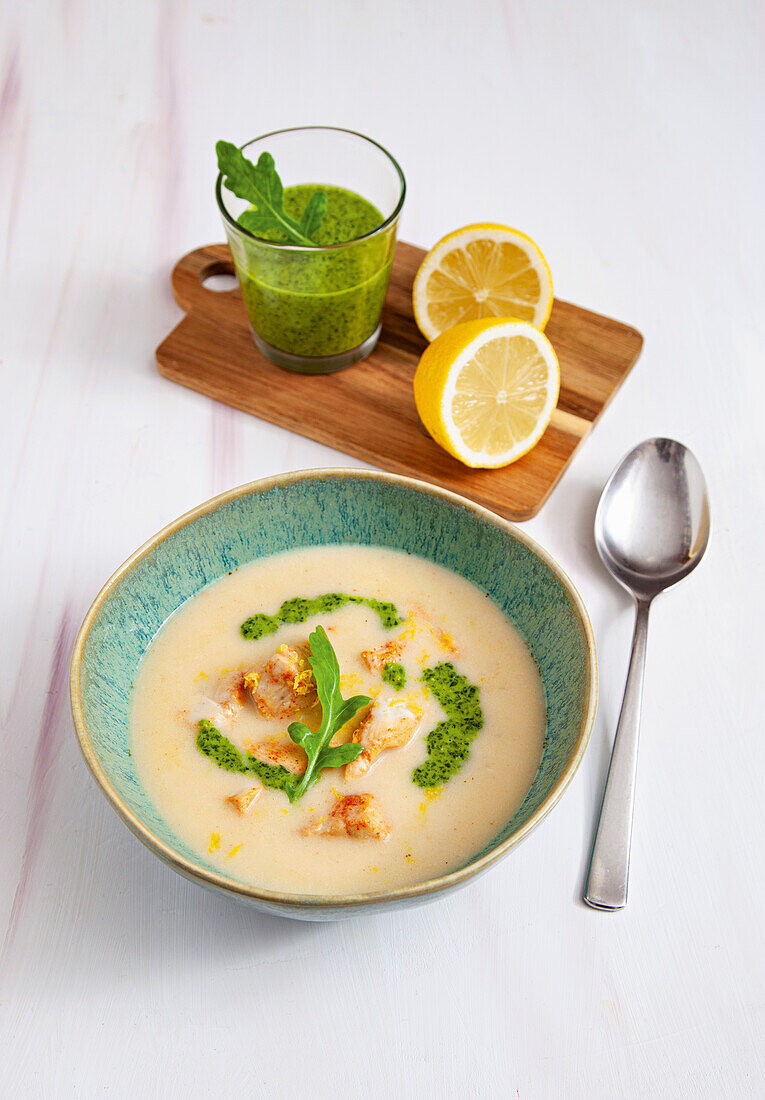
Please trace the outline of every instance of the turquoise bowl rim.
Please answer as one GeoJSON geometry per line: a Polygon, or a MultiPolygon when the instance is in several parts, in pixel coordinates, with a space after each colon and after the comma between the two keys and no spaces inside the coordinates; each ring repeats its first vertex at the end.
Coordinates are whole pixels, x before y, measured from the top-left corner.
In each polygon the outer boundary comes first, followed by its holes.
{"type": "Polygon", "coordinates": [[[112,575],[97,594],[82,623],[75,642],[70,667],[70,697],[74,725],[83,757],[104,795],[127,826],[156,856],[183,876],[200,885],[266,908],[299,915],[319,910],[356,912],[386,904],[424,901],[458,887],[490,868],[524,840],[555,806],[575,775],[589,742],[597,708],[598,680],[596,649],[591,623],[582,599],[568,576],[550,554],[518,527],[480,505],[440,487],[411,478],[383,472],[349,468],[320,468],[275,475],[241,485],[211,498],[172,521],[137,549],[112,575]],[[90,739],[84,714],[80,684],[83,653],[91,628],[116,584],[163,539],[226,503],[254,493],[262,493],[303,480],[342,479],[368,479],[400,485],[474,513],[480,519],[522,543],[551,570],[568,595],[582,627],[587,653],[587,701],[574,747],[565,768],[547,796],[531,816],[509,836],[486,853],[453,872],[401,888],[357,894],[333,895],[313,895],[264,890],[241,882],[191,862],[157,837],[118,795],[102,767],[90,739]]]}

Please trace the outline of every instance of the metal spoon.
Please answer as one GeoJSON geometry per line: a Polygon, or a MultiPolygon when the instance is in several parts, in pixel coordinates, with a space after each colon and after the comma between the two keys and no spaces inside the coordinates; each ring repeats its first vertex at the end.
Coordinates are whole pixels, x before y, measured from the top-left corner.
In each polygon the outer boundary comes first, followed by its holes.
{"type": "Polygon", "coordinates": [[[652,600],[663,590],[677,583],[695,568],[707,548],[710,528],[709,508],[705,479],[695,456],[678,441],[656,437],[640,444],[624,457],[604,488],[595,517],[595,540],[599,554],[610,573],[636,598],[636,618],[630,665],[584,892],[584,901],[594,908],[613,911],[626,906],[648,616],[652,600]]]}

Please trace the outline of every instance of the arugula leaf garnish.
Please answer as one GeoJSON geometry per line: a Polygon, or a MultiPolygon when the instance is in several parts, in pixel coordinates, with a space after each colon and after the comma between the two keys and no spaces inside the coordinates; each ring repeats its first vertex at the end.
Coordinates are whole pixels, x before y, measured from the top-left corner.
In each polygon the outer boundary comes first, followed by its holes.
{"type": "Polygon", "coordinates": [[[315,679],[318,697],[322,708],[322,721],[318,730],[313,732],[301,722],[294,722],[287,728],[291,739],[307,752],[308,764],[302,776],[295,776],[285,788],[291,803],[297,801],[320,776],[321,770],[328,767],[339,767],[351,762],[364,750],[362,745],[353,742],[331,747],[330,740],[358,711],[370,703],[370,697],[358,695],[344,700],[340,690],[340,671],[337,657],[324,629],[320,625],[309,637],[310,652],[309,661],[315,679]]]}
{"type": "Polygon", "coordinates": [[[259,236],[274,232],[287,237],[289,242],[302,245],[315,245],[313,238],[326,213],[328,201],[325,192],[315,192],[308,202],[299,222],[289,216],[284,209],[283,198],[284,189],[272,155],[267,152],[261,153],[256,165],[247,159],[239,148],[231,143],[220,141],[216,144],[219,171],[223,175],[226,188],[243,200],[251,203],[254,208],[244,211],[237,220],[243,228],[259,236]]]}

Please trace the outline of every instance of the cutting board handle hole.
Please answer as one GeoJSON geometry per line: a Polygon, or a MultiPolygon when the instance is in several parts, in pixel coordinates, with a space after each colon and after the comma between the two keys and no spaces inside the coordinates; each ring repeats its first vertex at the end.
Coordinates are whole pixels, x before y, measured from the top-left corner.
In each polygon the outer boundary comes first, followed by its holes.
{"type": "Polygon", "coordinates": [[[204,266],[199,275],[200,282],[205,289],[217,293],[225,293],[235,290],[237,286],[237,281],[233,265],[225,261],[217,261],[204,266]]]}

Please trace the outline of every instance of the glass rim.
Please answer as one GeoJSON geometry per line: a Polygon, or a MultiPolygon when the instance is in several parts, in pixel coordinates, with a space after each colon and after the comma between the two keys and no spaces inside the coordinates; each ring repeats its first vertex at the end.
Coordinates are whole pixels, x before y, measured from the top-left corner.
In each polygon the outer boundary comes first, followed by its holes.
{"type": "Polygon", "coordinates": [[[249,140],[239,147],[243,153],[248,147],[256,142],[283,134],[321,130],[350,135],[375,146],[386,156],[395,169],[400,181],[400,194],[394,210],[379,226],[365,234],[333,245],[302,245],[289,242],[275,242],[258,236],[241,225],[231,214],[227,208],[223,196],[223,173],[219,172],[216,182],[215,190],[217,203],[225,224],[243,236],[264,245],[277,249],[309,253],[341,249],[373,237],[382,232],[393,224],[400,214],[406,194],[406,180],[400,165],[388,150],[378,142],[360,132],[340,127],[314,125],[291,127],[268,132],[249,140]]]}

